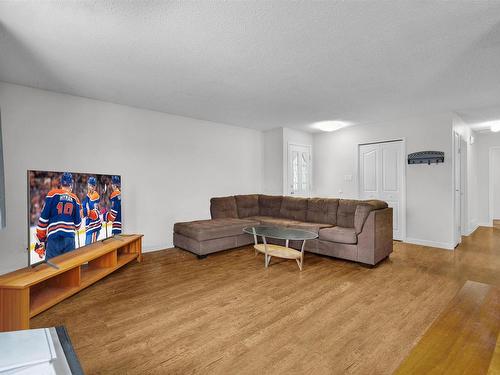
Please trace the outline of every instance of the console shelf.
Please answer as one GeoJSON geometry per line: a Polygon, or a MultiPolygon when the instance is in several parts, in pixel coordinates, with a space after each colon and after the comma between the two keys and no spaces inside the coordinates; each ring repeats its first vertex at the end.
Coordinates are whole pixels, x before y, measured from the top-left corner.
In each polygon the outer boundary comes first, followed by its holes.
{"type": "Polygon", "coordinates": [[[121,235],[86,246],[52,259],[51,262],[57,265],[59,269],[52,268],[45,263],[34,268],[25,268],[0,276],[0,331],[9,331],[29,328],[29,319],[94,283],[135,259],[140,262],[142,258],[142,235],[121,235]]]}

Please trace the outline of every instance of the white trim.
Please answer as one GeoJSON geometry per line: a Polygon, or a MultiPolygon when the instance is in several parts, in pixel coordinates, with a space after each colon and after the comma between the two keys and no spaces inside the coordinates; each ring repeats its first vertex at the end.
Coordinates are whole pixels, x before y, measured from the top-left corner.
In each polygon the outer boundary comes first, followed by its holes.
{"type": "Polygon", "coordinates": [[[386,140],[381,140],[370,142],[358,143],[355,148],[355,181],[357,194],[356,198],[360,200],[360,179],[359,175],[360,171],[359,163],[360,155],[360,146],[364,145],[385,143],[398,142],[402,142],[402,170],[403,176],[402,174],[403,182],[402,180],[401,203],[401,217],[402,221],[401,226],[401,241],[406,243],[407,237],[407,214],[406,216],[407,208],[407,152],[406,137],[397,138],[386,140]]]}
{"type": "Polygon", "coordinates": [[[462,177],[461,174],[462,170],[461,165],[461,135],[456,131],[452,131],[452,196],[453,218],[453,240],[456,246],[462,242],[462,237],[461,239],[463,229],[462,226],[462,206],[461,208],[462,200],[462,190],[461,181],[462,177]],[[458,207],[456,197],[458,189],[458,196],[459,194],[458,207]],[[457,166],[458,168],[458,187],[456,183],[457,179],[457,166]],[[458,225],[460,229],[458,231],[457,224],[457,218],[458,220],[458,225]],[[457,139],[458,141],[458,149],[457,146],[457,139]]]}
{"type": "Polygon", "coordinates": [[[408,167],[407,161],[407,157],[406,138],[404,137],[402,138],[403,146],[403,154],[402,158],[403,166],[403,176],[402,199],[402,217],[403,221],[402,226],[402,240],[406,242],[406,236],[407,230],[406,223],[407,201],[407,165],[408,167]]]}
{"type": "Polygon", "coordinates": [[[452,250],[452,252],[455,248],[455,246],[451,243],[438,242],[425,240],[414,238],[406,238],[406,243],[418,245],[431,247],[438,248],[446,250],[452,250]]]}
{"type": "Polygon", "coordinates": [[[482,223],[478,223],[477,226],[480,227],[493,227],[493,222],[480,222],[482,223]]]}
{"type": "Polygon", "coordinates": [[[469,236],[473,234],[481,225],[477,224],[476,224],[472,229],[468,228],[468,231],[463,234],[463,236],[469,236]]]}
{"type": "Polygon", "coordinates": [[[142,248],[142,252],[145,253],[150,252],[163,250],[174,249],[174,248],[173,244],[169,244],[165,243],[165,244],[152,245],[144,246],[142,248]]]}
{"type": "Polygon", "coordinates": [[[494,207],[493,188],[494,190],[493,181],[493,151],[496,150],[500,150],[500,147],[496,146],[494,147],[490,147],[489,150],[489,157],[488,161],[489,165],[489,176],[488,174],[489,180],[489,224],[486,226],[492,227],[493,225],[493,215],[494,207]]]}

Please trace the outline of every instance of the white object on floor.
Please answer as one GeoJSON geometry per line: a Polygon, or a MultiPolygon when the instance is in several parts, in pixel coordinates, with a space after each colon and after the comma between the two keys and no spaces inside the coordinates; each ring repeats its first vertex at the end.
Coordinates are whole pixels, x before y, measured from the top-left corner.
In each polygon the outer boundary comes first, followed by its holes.
{"type": "Polygon", "coordinates": [[[49,375],[56,374],[53,366],[53,362],[57,357],[54,345],[49,329],[33,329],[0,333],[0,374],[17,375],[32,374],[49,375]]]}

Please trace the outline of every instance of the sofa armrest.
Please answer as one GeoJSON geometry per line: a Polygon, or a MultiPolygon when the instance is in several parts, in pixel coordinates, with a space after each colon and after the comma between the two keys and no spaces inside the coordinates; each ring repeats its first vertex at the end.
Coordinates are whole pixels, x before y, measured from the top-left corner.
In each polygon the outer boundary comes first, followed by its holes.
{"type": "Polygon", "coordinates": [[[361,231],[358,235],[358,261],[362,263],[373,265],[376,264],[388,256],[393,250],[393,242],[392,238],[393,234],[393,212],[392,208],[383,208],[385,209],[374,210],[369,213],[361,231]]]}

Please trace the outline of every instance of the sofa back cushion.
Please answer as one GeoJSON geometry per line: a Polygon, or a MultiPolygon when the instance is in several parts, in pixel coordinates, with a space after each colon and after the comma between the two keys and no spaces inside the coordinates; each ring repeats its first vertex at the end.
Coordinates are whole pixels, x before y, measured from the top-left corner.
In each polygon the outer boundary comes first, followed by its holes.
{"type": "Polygon", "coordinates": [[[306,220],[307,222],[318,223],[337,225],[337,212],[339,203],[339,199],[327,198],[309,198],[308,202],[306,220]]]}
{"type": "Polygon", "coordinates": [[[354,200],[348,200],[340,199],[337,214],[337,225],[341,227],[354,228],[354,220],[356,208],[360,201],[354,200]]]}
{"type": "Polygon", "coordinates": [[[279,196],[259,195],[259,214],[262,216],[267,216],[280,217],[280,211],[283,197],[279,196]]]}
{"type": "Polygon", "coordinates": [[[259,197],[256,193],[251,195],[236,195],[235,198],[237,209],[239,219],[240,218],[244,218],[254,216],[259,216],[260,213],[259,208],[259,197]]]}
{"type": "Polygon", "coordinates": [[[238,214],[237,210],[236,201],[234,196],[227,197],[219,197],[211,198],[210,203],[210,210],[212,219],[231,218],[238,218],[238,214]]]}
{"type": "Polygon", "coordinates": [[[292,220],[296,220],[300,221],[305,222],[307,213],[308,199],[306,198],[299,198],[284,196],[282,202],[280,212],[280,217],[292,220]]]}
{"type": "Polygon", "coordinates": [[[360,203],[357,207],[355,213],[354,223],[354,227],[356,234],[358,234],[362,231],[364,224],[370,213],[370,212],[374,210],[374,208],[372,205],[364,203],[360,203]]]}
{"type": "Polygon", "coordinates": [[[359,201],[355,212],[354,223],[354,227],[357,234],[361,233],[365,222],[369,215],[371,211],[387,208],[389,206],[386,202],[378,200],[367,200],[363,201],[359,201]]]}

